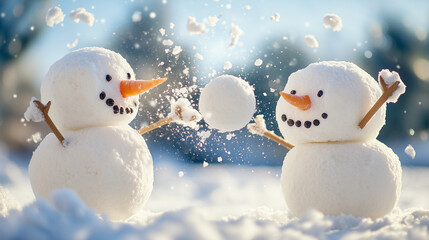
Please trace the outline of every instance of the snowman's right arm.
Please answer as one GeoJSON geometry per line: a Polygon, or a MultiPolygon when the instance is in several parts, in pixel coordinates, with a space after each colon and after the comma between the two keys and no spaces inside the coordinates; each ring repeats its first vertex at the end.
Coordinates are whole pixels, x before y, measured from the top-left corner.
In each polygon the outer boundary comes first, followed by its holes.
{"type": "Polygon", "coordinates": [[[254,120],[255,120],[255,123],[250,123],[247,125],[247,129],[253,134],[260,135],[268,138],[289,149],[291,149],[295,146],[287,142],[282,138],[276,135],[272,132],[267,130],[265,123],[265,121],[262,114],[261,115],[257,115],[254,120]]]}

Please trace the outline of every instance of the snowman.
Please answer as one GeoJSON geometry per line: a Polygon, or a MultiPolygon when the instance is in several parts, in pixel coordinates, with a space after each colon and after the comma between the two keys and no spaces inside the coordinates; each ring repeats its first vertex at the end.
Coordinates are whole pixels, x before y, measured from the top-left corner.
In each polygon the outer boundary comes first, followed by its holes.
{"type": "Polygon", "coordinates": [[[353,63],[331,61],[310,64],[308,67],[291,74],[278,102],[276,110],[276,118],[284,140],[267,130],[262,115],[256,116],[254,124],[249,124],[248,129],[253,133],[268,137],[291,149],[285,157],[282,169],[281,182],[283,194],[291,213],[300,218],[308,209],[316,209],[328,215],[350,214],[357,217],[366,217],[377,218],[388,214],[397,203],[401,190],[401,181],[402,171],[398,157],[391,149],[376,139],[380,130],[385,123],[386,107],[385,102],[396,102],[399,96],[405,92],[405,87],[397,73],[386,70],[380,71],[379,84],[368,74],[353,63]]]}
{"type": "MultiPolygon", "coordinates": [[[[49,199],[52,192],[57,189],[67,188],[75,190],[88,206],[92,207],[99,213],[107,213],[112,220],[124,220],[136,213],[149,198],[153,185],[153,167],[152,158],[145,141],[139,132],[127,125],[136,117],[139,107],[139,99],[138,95],[164,82],[165,78],[145,81],[135,79],[134,71],[124,58],[119,54],[103,48],[92,47],[78,50],[68,54],[51,66],[41,86],[41,101],[32,100],[24,116],[29,120],[38,121],[45,120],[54,132],[46,136],[34,152],[29,165],[29,175],[33,191],[38,198],[49,199]],[[44,105],[40,102],[49,103],[44,105]]],[[[179,101],[182,105],[171,106],[177,110],[170,119],[185,112],[187,116],[197,115],[194,109],[182,108],[187,102],[179,101]]],[[[194,122],[199,120],[198,116],[194,116],[188,122],[194,122]]]]}

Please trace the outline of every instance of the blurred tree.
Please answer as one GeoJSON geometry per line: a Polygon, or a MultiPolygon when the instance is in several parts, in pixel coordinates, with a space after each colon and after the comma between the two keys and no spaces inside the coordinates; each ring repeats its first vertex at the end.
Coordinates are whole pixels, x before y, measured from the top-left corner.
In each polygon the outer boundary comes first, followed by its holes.
{"type": "Polygon", "coordinates": [[[405,26],[403,22],[389,17],[383,17],[380,23],[375,24],[371,29],[371,38],[373,43],[371,51],[372,57],[368,59],[361,59],[365,69],[373,75],[382,69],[388,69],[397,71],[403,81],[407,86],[407,92],[401,97],[397,103],[388,105],[387,123],[380,135],[383,138],[403,136],[408,133],[410,128],[417,130],[429,129],[429,61],[429,45],[425,35],[426,31],[422,33],[417,30],[405,26]]]}
{"type": "Polygon", "coordinates": [[[0,1],[0,77],[1,93],[0,116],[0,120],[1,138],[9,144],[13,148],[20,148],[27,144],[25,140],[28,136],[26,131],[22,129],[22,125],[19,121],[26,106],[20,106],[14,99],[13,94],[19,91],[19,96],[32,96],[35,91],[33,83],[34,79],[26,79],[32,76],[27,76],[18,69],[21,59],[21,57],[42,32],[44,24],[44,12],[39,9],[46,9],[50,1],[14,0],[16,1],[0,1]]]}

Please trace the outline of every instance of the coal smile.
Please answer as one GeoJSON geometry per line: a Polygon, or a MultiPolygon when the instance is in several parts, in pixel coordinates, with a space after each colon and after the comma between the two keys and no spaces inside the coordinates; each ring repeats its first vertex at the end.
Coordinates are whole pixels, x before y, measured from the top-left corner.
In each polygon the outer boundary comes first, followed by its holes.
{"type": "MultiPolygon", "coordinates": [[[[287,126],[294,127],[292,126],[301,127],[303,124],[305,128],[311,128],[311,126],[319,126],[321,122],[320,121],[319,119],[315,119],[311,121],[307,120],[306,121],[296,120],[296,121],[290,118],[288,119],[286,115],[284,113],[281,117],[282,121],[287,123],[289,125],[287,126]]],[[[328,115],[327,113],[322,113],[321,116],[323,119],[327,119],[328,115]]]]}
{"type": "MultiPolygon", "coordinates": [[[[111,98],[107,98],[106,94],[104,91],[99,94],[100,101],[106,99],[105,102],[107,106],[112,107],[113,113],[116,114],[131,114],[135,111],[134,110],[132,107],[128,106],[124,107],[125,106],[115,105],[115,101],[111,98]]],[[[137,102],[134,102],[134,106],[137,107],[137,102]]]]}

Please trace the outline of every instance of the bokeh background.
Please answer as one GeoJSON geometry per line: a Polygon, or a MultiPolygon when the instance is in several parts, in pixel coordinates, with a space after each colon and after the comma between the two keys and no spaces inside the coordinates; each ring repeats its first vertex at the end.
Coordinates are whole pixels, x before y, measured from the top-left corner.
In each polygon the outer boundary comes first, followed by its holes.
{"type": "MultiPolygon", "coordinates": [[[[197,106],[200,90],[213,77],[223,74],[230,74],[242,77],[254,87],[257,100],[257,114],[264,114],[269,129],[279,133],[274,117],[276,103],[289,75],[313,62],[325,60],[342,60],[354,62],[375,78],[381,69],[387,68],[398,72],[407,86],[407,91],[396,104],[388,104],[386,123],[378,138],[394,149],[405,166],[429,166],[429,44],[428,40],[429,20],[429,1],[394,1],[390,0],[372,1],[233,1],[229,0],[191,1],[170,0],[148,1],[131,0],[105,1],[101,0],[87,1],[79,0],[55,1],[12,0],[0,2],[0,147],[13,159],[26,165],[40,140],[38,134],[43,138],[49,131],[43,123],[26,123],[22,118],[31,96],[40,97],[40,85],[51,64],[71,51],[88,46],[100,46],[119,52],[127,59],[141,80],[167,76],[170,82],[142,95],[140,113],[132,124],[135,128],[155,122],[167,114],[169,110],[168,97],[187,97],[197,106]],[[83,8],[94,14],[96,20],[92,28],[83,22],[75,23],[66,16],[65,21],[51,28],[46,25],[45,16],[48,9],[58,5],[66,15],[72,10],[83,8]],[[333,12],[342,18],[343,28],[339,33],[323,27],[323,15],[333,12]],[[195,16],[198,22],[205,22],[208,32],[201,36],[188,34],[186,27],[188,16],[195,16]],[[235,48],[229,48],[231,23],[238,25],[244,32],[235,48]],[[318,39],[320,47],[312,49],[305,45],[303,37],[310,33],[318,39]],[[414,160],[403,152],[408,144],[412,144],[417,154],[414,160]],[[214,27],[208,26],[206,18],[210,16],[216,16],[220,19],[214,27]],[[174,46],[179,46],[184,50],[178,55],[170,54],[174,46]],[[269,18],[276,13],[280,13],[280,22],[275,22],[269,18]],[[173,46],[164,46],[162,41],[168,39],[173,40],[173,46]],[[232,69],[224,70],[224,64],[227,60],[232,63],[232,69]],[[262,66],[255,66],[254,61],[259,58],[263,60],[262,66]],[[165,35],[160,34],[160,29],[165,29],[165,35]],[[77,41],[77,45],[71,49],[71,44],[77,41]],[[204,59],[195,57],[198,52],[204,59]]],[[[171,124],[144,135],[156,163],[158,158],[167,157],[176,161],[200,164],[204,161],[218,164],[221,157],[223,164],[246,165],[281,165],[287,150],[261,137],[252,135],[245,129],[229,133],[221,133],[202,123],[198,131],[171,124]]]]}

